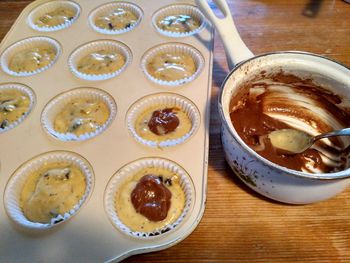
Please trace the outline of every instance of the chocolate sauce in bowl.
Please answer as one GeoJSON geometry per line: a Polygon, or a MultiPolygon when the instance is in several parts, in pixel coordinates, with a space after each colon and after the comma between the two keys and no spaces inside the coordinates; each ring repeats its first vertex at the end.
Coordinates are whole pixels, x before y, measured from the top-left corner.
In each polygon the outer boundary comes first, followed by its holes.
{"type": "Polygon", "coordinates": [[[144,175],[140,180],[131,194],[131,200],[134,207],[137,212],[143,215],[151,221],[159,221],[164,220],[167,216],[171,203],[171,198],[172,194],[162,182],[158,176],[152,175],[144,175]]]}
{"type": "Polygon", "coordinates": [[[346,137],[336,137],[319,141],[311,148],[300,154],[288,155],[273,147],[267,136],[271,131],[282,129],[294,129],[301,130],[313,135],[344,128],[350,126],[350,113],[340,106],[342,99],[337,95],[309,80],[304,80],[292,75],[285,74],[281,72],[274,75],[250,81],[243,84],[238,94],[232,98],[230,105],[230,116],[233,125],[239,135],[247,145],[263,157],[279,165],[295,170],[313,173],[323,173],[340,171],[346,168],[347,164],[346,158],[349,154],[350,139],[346,137]]]}

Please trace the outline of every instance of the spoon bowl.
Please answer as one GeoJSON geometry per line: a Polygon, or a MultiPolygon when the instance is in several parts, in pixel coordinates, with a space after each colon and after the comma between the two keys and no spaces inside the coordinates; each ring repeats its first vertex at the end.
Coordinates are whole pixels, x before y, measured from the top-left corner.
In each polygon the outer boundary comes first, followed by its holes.
{"type": "Polygon", "coordinates": [[[268,136],[272,145],[276,148],[283,151],[283,153],[290,154],[296,154],[301,153],[305,151],[311,147],[317,140],[330,137],[341,136],[350,136],[350,128],[346,128],[326,133],[320,134],[316,136],[312,136],[305,132],[300,130],[290,129],[283,129],[270,132],[268,136]]]}

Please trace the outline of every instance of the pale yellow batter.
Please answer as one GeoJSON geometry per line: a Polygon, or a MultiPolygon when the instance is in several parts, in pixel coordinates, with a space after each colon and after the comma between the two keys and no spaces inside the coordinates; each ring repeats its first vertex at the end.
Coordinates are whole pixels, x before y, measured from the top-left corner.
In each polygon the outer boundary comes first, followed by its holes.
{"type": "Polygon", "coordinates": [[[121,68],[122,68],[125,63],[125,57],[121,54],[115,51],[99,50],[84,57],[79,61],[77,67],[78,71],[86,74],[95,75],[106,74],[115,72],[121,68]]]}
{"type": "Polygon", "coordinates": [[[95,19],[95,25],[100,28],[105,29],[112,30],[116,30],[127,29],[134,25],[137,22],[138,18],[135,14],[130,11],[120,7],[106,14],[104,14],[100,16],[95,19]]]}
{"type": "Polygon", "coordinates": [[[81,199],[85,193],[86,185],[85,177],[80,169],[71,164],[62,162],[56,163],[45,163],[36,171],[31,174],[26,181],[22,190],[20,198],[21,207],[25,216],[29,221],[43,223],[50,223],[51,219],[70,211],[81,199]]]}
{"type": "Polygon", "coordinates": [[[192,126],[192,122],[185,112],[180,108],[173,108],[173,112],[175,112],[179,120],[179,124],[177,128],[172,132],[162,135],[158,135],[152,132],[148,127],[148,123],[151,118],[154,111],[162,109],[167,108],[167,107],[159,105],[160,106],[155,106],[148,109],[140,114],[137,118],[135,122],[135,130],[137,134],[141,137],[146,140],[160,142],[167,140],[178,139],[190,132],[192,126]]]}
{"type": "Polygon", "coordinates": [[[55,10],[43,15],[37,19],[34,23],[39,27],[51,27],[55,26],[62,25],[74,19],[75,14],[76,16],[76,11],[72,9],[61,7],[55,10]]]}
{"type": "Polygon", "coordinates": [[[133,231],[146,232],[153,232],[173,223],[180,217],[185,205],[185,194],[180,185],[180,180],[178,175],[165,169],[153,167],[149,167],[141,170],[123,183],[120,187],[116,194],[115,200],[116,210],[121,221],[133,231]],[[172,195],[170,208],[167,216],[164,220],[156,222],[148,220],[146,217],[139,213],[137,213],[131,201],[131,194],[140,179],[144,176],[151,174],[157,176],[162,176],[163,178],[164,185],[168,188],[172,195]]]}
{"type": "Polygon", "coordinates": [[[195,19],[189,15],[184,15],[178,14],[180,15],[170,15],[165,17],[158,21],[157,22],[157,26],[161,29],[166,31],[175,32],[182,32],[180,33],[190,32],[200,27],[200,22],[195,19]]]}
{"type": "Polygon", "coordinates": [[[17,120],[28,112],[30,104],[30,99],[27,94],[24,93],[19,90],[15,89],[0,89],[0,130],[5,128],[17,120]]]}
{"type": "Polygon", "coordinates": [[[47,45],[40,45],[42,46],[35,47],[17,52],[10,60],[9,69],[15,72],[32,72],[41,68],[45,67],[51,63],[54,59],[56,55],[56,50],[54,47],[47,45]]]}
{"type": "Polygon", "coordinates": [[[54,128],[57,132],[62,133],[72,133],[78,136],[84,134],[88,133],[93,132],[104,124],[105,124],[109,117],[110,113],[108,106],[104,102],[91,99],[82,98],[80,99],[75,99],[68,103],[62,110],[54,119],[54,128]]]}
{"type": "Polygon", "coordinates": [[[195,63],[193,59],[190,55],[186,54],[166,53],[159,53],[150,59],[147,65],[147,70],[150,75],[157,79],[168,81],[174,81],[183,79],[191,76],[195,73],[196,69],[195,63]]]}

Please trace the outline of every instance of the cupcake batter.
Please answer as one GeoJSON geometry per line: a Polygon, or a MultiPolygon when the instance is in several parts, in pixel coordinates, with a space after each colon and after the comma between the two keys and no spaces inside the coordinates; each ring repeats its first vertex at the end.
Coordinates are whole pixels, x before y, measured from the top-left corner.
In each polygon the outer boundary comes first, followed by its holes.
{"type": "Polygon", "coordinates": [[[136,119],[135,126],[136,133],[145,140],[161,142],[162,141],[180,138],[190,132],[192,126],[192,122],[184,110],[176,107],[170,108],[159,106],[155,106],[146,110],[136,119]]]}
{"type": "Polygon", "coordinates": [[[41,16],[33,23],[39,27],[51,27],[55,26],[62,25],[74,19],[76,12],[73,10],[68,8],[60,7],[55,10],[41,16]]]}
{"type": "Polygon", "coordinates": [[[186,15],[181,14],[177,15],[170,15],[165,17],[158,21],[157,22],[157,26],[161,29],[167,31],[175,32],[180,33],[190,32],[198,28],[199,28],[200,24],[199,21],[198,21],[189,15],[186,15]]]}
{"type": "Polygon", "coordinates": [[[9,69],[15,72],[32,72],[39,69],[43,68],[49,65],[53,61],[56,56],[56,49],[49,45],[42,45],[40,46],[31,48],[20,51],[15,54],[10,60],[9,69]]]}
{"type": "Polygon", "coordinates": [[[0,89],[0,130],[4,129],[12,123],[16,121],[21,117],[26,114],[29,110],[30,102],[30,98],[24,93],[19,90],[15,89],[0,89]]]}
{"type": "Polygon", "coordinates": [[[166,53],[160,53],[151,58],[146,67],[149,74],[155,78],[160,80],[169,81],[175,81],[190,77],[194,74],[196,70],[196,66],[194,60],[190,55],[186,54],[172,53],[168,52],[166,53]]]}
{"type": "Polygon", "coordinates": [[[120,220],[132,230],[134,231],[147,232],[152,232],[162,228],[175,222],[181,214],[185,205],[185,194],[180,184],[180,180],[178,175],[166,169],[155,167],[148,167],[142,169],[132,176],[120,186],[120,191],[117,192],[115,199],[116,210],[120,220]],[[152,176],[158,178],[159,182],[171,192],[170,206],[165,218],[159,221],[154,221],[150,220],[142,214],[137,212],[132,202],[132,193],[137,185],[145,176],[152,176]]]}
{"type": "Polygon", "coordinates": [[[31,174],[26,181],[22,190],[20,198],[21,205],[23,212],[27,219],[33,222],[46,223],[50,223],[51,219],[69,212],[73,207],[79,203],[85,193],[86,185],[85,177],[80,169],[68,163],[60,162],[55,163],[46,163],[36,171],[31,174]]]}
{"type": "Polygon", "coordinates": [[[138,17],[133,13],[132,12],[121,7],[119,7],[109,13],[105,14],[102,15],[96,18],[95,23],[96,26],[102,29],[114,30],[118,30],[127,29],[137,23],[138,17]]]}
{"type": "Polygon", "coordinates": [[[76,98],[63,107],[62,111],[58,113],[54,120],[54,128],[57,132],[62,133],[72,133],[78,136],[88,133],[93,132],[105,124],[109,117],[110,113],[108,106],[104,102],[91,99],[92,98],[76,98]]]}
{"type": "Polygon", "coordinates": [[[112,73],[117,71],[122,68],[125,63],[125,57],[119,53],[114,51],[100,50],[83,57],[79,62],[77,67],[80,72],[91,75],[96,75],[112,73]]]}

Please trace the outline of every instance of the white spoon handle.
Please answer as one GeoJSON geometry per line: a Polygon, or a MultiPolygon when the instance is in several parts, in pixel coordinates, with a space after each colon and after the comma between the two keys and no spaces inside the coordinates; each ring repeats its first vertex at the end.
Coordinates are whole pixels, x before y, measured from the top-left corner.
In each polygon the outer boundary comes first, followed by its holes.
{"type": "Polygon", "coordinates": [[[229,69],[233,69],[236,64],[249,58],[255,57],[251,51],[250,51],[241,38],[232,18],[227,2],[224,0],[213,0],[213,1],[224,16],[223,18],[219,18],[214,12],[211,8],[206,0],[196,0],[197,5],[204,14],[212,23],[215,27],[219,33],[223,42],[227,58],[229,69]]]}

